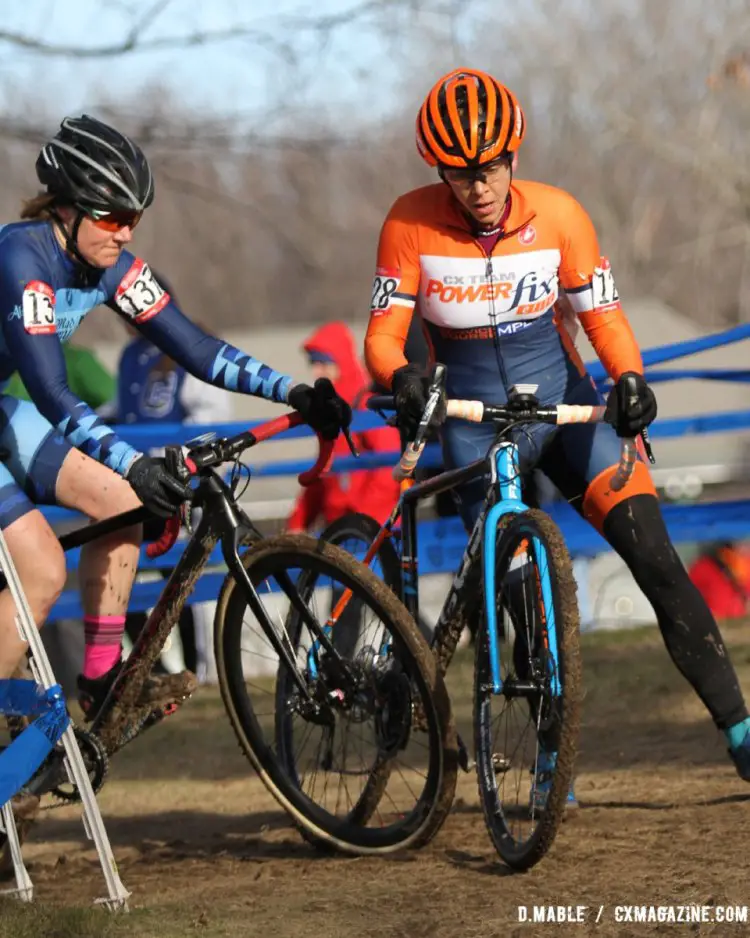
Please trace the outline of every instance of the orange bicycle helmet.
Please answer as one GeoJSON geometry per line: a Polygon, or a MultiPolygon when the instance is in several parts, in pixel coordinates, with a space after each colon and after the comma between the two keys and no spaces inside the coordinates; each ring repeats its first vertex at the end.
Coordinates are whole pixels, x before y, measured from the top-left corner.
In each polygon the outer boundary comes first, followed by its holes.
{"type": "Polygon", "coordinates": [[[416,143],[420,154],[429,166],[475,168],[517,151],[525,135],[525,119],[522,109],[512,92],[485,72],[469,69],[457,69],[444,76],[435,84],[422,105],[416,121],[416,143]]]}

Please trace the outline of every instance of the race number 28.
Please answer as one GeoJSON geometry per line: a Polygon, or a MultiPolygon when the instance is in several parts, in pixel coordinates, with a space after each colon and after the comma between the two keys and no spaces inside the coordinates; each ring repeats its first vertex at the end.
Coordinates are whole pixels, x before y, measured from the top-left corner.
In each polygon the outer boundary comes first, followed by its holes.
{"type": "Polygon", "coordinates": [[[373,283],[371,302],[371,312],[382,312],[389,308],[393,294],[398,291],[400,284],[400,278],[392,272],[382,269],[377,270],[373,283]]]}

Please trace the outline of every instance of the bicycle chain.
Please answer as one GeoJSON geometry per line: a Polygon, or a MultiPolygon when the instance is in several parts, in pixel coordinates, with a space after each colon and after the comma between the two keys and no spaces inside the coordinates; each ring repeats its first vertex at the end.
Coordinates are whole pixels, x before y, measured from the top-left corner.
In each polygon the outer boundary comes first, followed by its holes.
{"type": "MultiPolygon", "coordinates": [[[[74,724],[74,730],[95,796],[100,791],[106,780],[109,769],[109,756],[102,740],[95,734],[74,724]]],[[[114,750],[114,754],[136,738],[145,730],[162,720],[172,712],[155,711],[150,707],[143,707],[135,713],[133,722],[124,732],[114,750]]],[[[76,803],[81,801],[76,785],[68,780],[61,784],[72,785],[72,791],[63,790],[59,785],[44,793],[50,795],[55,799],[53,803],[45,806],[41,810],[48,811],[76,803]]],[[[59,758],[59,753],[54,754],[59,758]]]]}
{"type": "MultiPolygon", "coordinates": [[[[109,768],[109,759],[107,753],[98,737],[92,733],[78,726],[74,726],[74,731],[94,794],[98,794],[106,779],[109,768]]],[[[71,786],[72,790],[66,790],[57,785],[47,793],[54,799],[53,803],[44,806],[41,811],[49,811],[81,802],[80,794],[75,783],[68,781],[62,783],[71,786]]]]}

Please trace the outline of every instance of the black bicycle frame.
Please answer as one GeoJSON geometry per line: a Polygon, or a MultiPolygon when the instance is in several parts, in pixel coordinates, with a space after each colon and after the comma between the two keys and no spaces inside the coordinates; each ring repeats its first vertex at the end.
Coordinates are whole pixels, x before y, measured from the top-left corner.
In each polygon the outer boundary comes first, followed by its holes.
{"type": "MultiPolygon", "coordinates": [[[[427,497],[445,492],[486,475],[488,471],[489,463],[486,456],[461,468],[448,470],[426,480],[414,484],[403,492],[401,497],[403,602],[415,621],[419,621],[418,572],[418,546],[416,516],[417,503],[427,497]]],[[[462,572],[469,559],[473,560],[476,550],[468,559],[466,552],[456,579],[463,581],[462,572]]]]}
{"type": "MultiPolygon", "coordinates": [[[[271,622],[240,557],[240,548],[264,539],[246,514],[236,503],[230,489],[213,470],[203,471],[193,499],[193,507],[202,509],[202,515],[183,552],[172,570],[161,594],[138,637],[128,658],[99,709],[91,728],[110,752],[117,746],[119,735],[119,715],[135,706],[143,684],[179,617],[186,601],[217,543],[221,543],[224,561],[243,593],[244,598],[280,659],[287,666],[303,696],[311,701],[310,690],[299,673],[294,659],[271,622]]],[[[139,508],[69,533],[60,538],[61,545],[67,550],[153,517],[145,508],[139,508]]],[[[334,649],[289,576],[283,573],[276,578],[280,587],[321,645],[332,653],[334,649]]]]}

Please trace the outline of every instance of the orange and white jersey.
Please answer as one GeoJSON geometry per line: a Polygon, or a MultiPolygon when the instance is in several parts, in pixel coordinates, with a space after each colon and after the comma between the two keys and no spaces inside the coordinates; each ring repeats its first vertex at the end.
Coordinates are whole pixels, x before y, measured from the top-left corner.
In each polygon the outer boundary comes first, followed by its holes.
{"type": "Polygon", "coordinates": [[[447,184],[440,183],[411,191],[394,202],[381,231],[365,349],[367,364],[374,378],[389,387],[393,371],[407,363],[402,351],[412,315],[419,314],[434,359],[448,365],[449,390],[455,395],[478,394],[498,402],[498,391],[519,382],[539,384],[541,399],[561,398],[572,374],[580,378],[585,372],[573,342],[580,322],[609,373],[616,379],[625,370],[643,371],[639,349],[621,307],[609,263],[601,255],[594,228],[586,212],[573,197],[558,188],[522,180],[511,184],[509,206],[500,235],[487,253],[487,238],[476,237],[447,184]]]}

